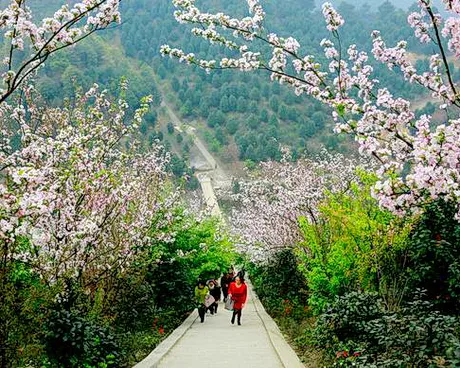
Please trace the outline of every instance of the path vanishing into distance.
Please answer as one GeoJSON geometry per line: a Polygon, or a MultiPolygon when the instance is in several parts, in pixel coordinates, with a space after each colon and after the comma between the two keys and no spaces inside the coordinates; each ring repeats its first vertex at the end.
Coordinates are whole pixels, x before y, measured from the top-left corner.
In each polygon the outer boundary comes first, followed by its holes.
{"type": "Polygon", "coordinates": [[[243,311],[241,326],[230,323],[232,313],[223,308],[223,303],[220,301],[217,315],[212,316],[208,313],[203,324],[201,323],[196,310],[165,340],[145,359],[133,368],[213,368],[217,367],[274,368],[300,368],[304,367],[295,353],[285,340],[273,319],[266,313],[248,281],[248,297],[247,304],[243,311]]]}
{"type": "Polygon", "coordinates": [[[196,176],[200,183],[202,190],[205,202],[212,215],[222,217],[222,213],[219,207],[215,192],[215,188],[230,185],[231,181],[230,177],[224,170],[211,153],[207,149],[205,145],[199,137],[197,136],[195,128],[182,122],[168,103],[163,100],[161,104],[168,116],[175,129],[182,134],[184,133],[190,137],[206,163],[203,167],[196,169],[196,176]]]}

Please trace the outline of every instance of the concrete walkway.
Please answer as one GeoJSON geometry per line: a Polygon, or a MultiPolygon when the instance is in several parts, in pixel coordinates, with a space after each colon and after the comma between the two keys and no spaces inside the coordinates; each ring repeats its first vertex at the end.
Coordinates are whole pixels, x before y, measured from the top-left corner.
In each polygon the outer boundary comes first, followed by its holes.
{"type": "Polygon", "coordinates": [[[303,367],[298,357],[282,336],[274,321],[270,318],[261,305],[250,284],[248,284],[249,288],[248,300],[242,316],[242,326],[232,325],[230,321],[232,313],[223,308],[223,303],[219,302],[219,309],[217,315],[212,316],[207,312],[204,323],[200,323],[197,310],[169,337],[161,344],[143,361],[135,366],[135,368],[151,368],[155,367],[168,368],[203,368],[220,366],[254,368],[299,368],[303,367]]]}
{"type": "Polygon", "coordinates": [[[200,183],[205,201],[207,207],[210,211],[212,216],[219,217],[223,222],[224,220],[214,190],[211,179],[207,174],[203,173],[199,173],[196,175],[200,183]]]}

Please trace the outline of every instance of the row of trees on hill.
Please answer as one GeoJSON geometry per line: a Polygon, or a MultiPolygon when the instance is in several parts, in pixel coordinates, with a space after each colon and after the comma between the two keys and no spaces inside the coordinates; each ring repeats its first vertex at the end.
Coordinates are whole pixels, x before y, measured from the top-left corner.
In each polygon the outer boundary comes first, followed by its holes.
{"type": "MultiPolygon", "coordinates": [[[[239,159],[263,160],[281,158],[279,150],[263,149],[275,141],[296,151],[317,152],[321,144],[335,150],[347,151],[351,147],[349,139],[332,135],[332,122],[327,108],[303,96],[297,97],[283,86],[272,85],[259,75],[240,75],[219,70],[209,75],[199,70],[189,70],[166,59],[158,60],[158,49],[163,43],[173,42],[177,45],[187,45],[189,51],[205,58],[212,55],[222,55],[223,50],[218,46],[210,44],[179,29],[170,18],[162,16],[175,11],[168,0],[159,1],[158,7],[146,7],[142,1],[125,2],[127,18],[121,33],[122,41],[128,55],[141,59],[152,65],[160,77],[165,79],[173,94],[177,109],[185,119],[198,120],[205,123],[219,142],[220,149],[225,152],[224,147],[235,142],[239,150],[239,159]],[[131,22],[135,15],[146,21],[131,22]],[[154,37],[143,37],[152,33],[154,37]],[[241,137],[246,138],[241,141],[236,138],[241,137]],[[216,131],[216,126],[223,129],[216,131]],[[250,139],[250,144],[244,144],[250,139]]],[[[373,28],[385,29],[385,37],[394,42],[400,37],[410,37],[410,29],[405,21],[407,14],[388,3],[362,17],[362,9],[344,2],[339,8],[349,20],[345,26],[344,43],[349,37],[364,45],[368,51],[371,47],[368,37],[373,28]]],[[[318,10],[310,2],[291,0],[284,10],[277,9],[271,4],[266,4],[270,31],[289,32],[297,37],[305,49],[319,53],[318,45],[321,39],[327,36],[322,25],[318,10]]],[[[406,86],[402,78],[388,71],[380,63],[372,63],[379,78],[385,84],[391,80],[392,90],[402,93],[405,97],[415,98],[423,92],[416,85],[406,86]]],[[[212,9],[220,8],[232,14],[244,14],[236,3],[215,1],[203,2],[212,9]]],[[[417,54],[427,53],[427,48],[420,47],[415,50],[417,54]]],[[[408,41],[417,46],[412,35],[408,41]]],[[[419,64],[428,66],[421,57],[419,64]]]]}

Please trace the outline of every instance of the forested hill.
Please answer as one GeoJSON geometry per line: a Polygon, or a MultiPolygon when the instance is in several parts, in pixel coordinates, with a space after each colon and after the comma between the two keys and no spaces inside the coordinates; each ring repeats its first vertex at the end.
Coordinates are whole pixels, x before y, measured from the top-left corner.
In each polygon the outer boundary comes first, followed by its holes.
{"type": "MultiPolygon", "coordinates": [[[[384,3],[389,2],[396,7],[402,9],[407,9],[417,2],[413,0],[353,0],[353,5],[357,7],[368,6],[373,9],[376,9],[384,3]]],[[[442,5],[440,0],[433,0],[433,4],[440,9],[442,9],[442,5]]],[[[333,5],[337,5],[345,1],[343,0],[332,0],[330,1],[333,5]]],[[[320,8],[324,1],[322,0],[315,0],[315,5],[320,8]]]]}
{"type": "MultiPolygon", "coordinates": [[[[120,76],[127,76],[131,85],[131,103],[135,104],[136,99],[142,95],[153,93],[159,103],[160,95],[173,106],[180,117],[196,126],[211,150],[228,160],[247,160],[256,161],[280,158],[279,144],[291,147],[295,155],[299,152],[314,152],[323,145],[332,150],[349,151],[351,143],[346,137],[334,136],[328,110],[308,97],[296,97],[291,90],[270,82],[266,74],[244,74],[227,71],[212,72],[209,76],[203,71],[181,65],[174,61],[159,56],[159,49],[162,44],[167,43],[204,57],[221,52],[222,50],[194,37],[177,24],[173,16],[174,9],[170,0],[124,0],[122,4],[123,24],[115,30],[107,31],[100,37],[86,41],[77,48],[62,54],[52,60],[42,77],[42,89],[49,99],[60,98],[73,88],[70,80],[74,76],[84,87],[95,81],[115,91],[120,76]]],[[[282,7],[278,0],[264,0],[270,31],[284,35],[291,34],[298,39],[306,53],[321,55],[319,43],[327,34],[323,18],[313,0],[285,0],[282,7]]],[[[413,50],[422,55],[424,51],[414,40],[406,23],[407,13],[387,2],[363,16],[362,9],[343,2],[338,8],[347,20],[343,31],[344,44],[353,43],[370,46],[370,34],[373,29],[380,29],[390,45],[403,37],[416,46],[413,50]]],[[[397,73],[389,72],[384,66],[376,64],[375,68],[382,84],[392,86],[394,92],[409,98],[417,98],[420,92],[415,86],[407,87],[397,73]]],[[[232,15],[247,14],[246,1],[202,0],[200,4],[211,11],[221,9],[232,15]]],[[[142,131],[150,140],[163,135],[155,112],[149,116],[147,124],[142,127],[142,131]]],[[[37,1],[38,11],[45,13],[44,3],[37,1]]],[[[52,9],[54,0],[46,3],[52,9]]],[[[177,139],[178,146],[183,145],[182,140],[177,139]]]]}

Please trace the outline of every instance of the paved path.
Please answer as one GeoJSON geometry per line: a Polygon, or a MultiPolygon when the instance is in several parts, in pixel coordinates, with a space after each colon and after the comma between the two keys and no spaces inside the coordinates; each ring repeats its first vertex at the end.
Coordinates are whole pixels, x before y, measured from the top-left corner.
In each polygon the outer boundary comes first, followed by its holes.
{"type": "Polygon", "coordinates": [[[212,184],[211,178],[205,173],[197,173],[197,177],[200,183],[207,208],[211,211],[211,215],[215,216],[220,217],[222,221],[224,221],[214,190],[212,184]]]}
{"type": "Polygon", "coordinates": [[[223,218],[219,207],[214,189],[215,187],[230,186],[232,181],[222,167],[216,160],[212,154],[208,151],[205,145],[197,135],[194,127],[182,123],[179,118],[168,103],[164,99],[160,105],[164,108],[175,128],[175,129],[181,133],[185,133],[190,137],[207,164],[203,171],[205,172],[197,172],[196,175],[201,185],[206,205],[213,215],[223,218]]]}
{"type": "Polygon", "coordinates": [[[207,150],[206,146],[197,135],[195,128],[182,122],[174,111],[171,107],[167,102],[163,100],[160,105],[165,108],[166,112],[168,115],[176,130],[182,133],[184,132],[191,137],[195,145],[206,161],[208,165],[208,171],[215,171],[217,176],[221,177],[221,180],[228,180],[228,177],[224,170],[221,167],[212,154],[207,150]]]}
{"type": "MultiPolygon", "coordinates": [[[[219,303],[218,314],[213,316],[206,314],[204,323],[200,323],[199,318],[191,317],[174,333],[178,332],[178,336],[172,338],[173,342],[165,342],[166,348],[161,344],[142,362],[134,368],[213,368],[217,367],[272,368],[298,368],[303,367],[298,358],[286,342],[271,318],[266,313],[250,287],[247,304],[242,316],[242,326],[230,323],[231,313],[223,308],[223,302],[219,303]]],[[[193,316],[197,316],[196,310],[193,316]]]]}

